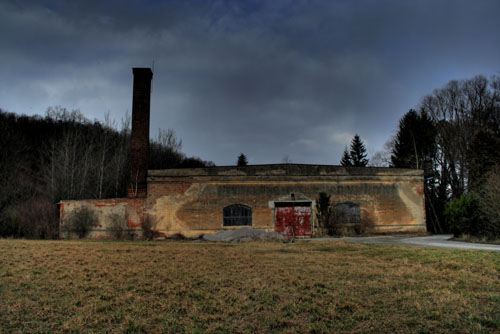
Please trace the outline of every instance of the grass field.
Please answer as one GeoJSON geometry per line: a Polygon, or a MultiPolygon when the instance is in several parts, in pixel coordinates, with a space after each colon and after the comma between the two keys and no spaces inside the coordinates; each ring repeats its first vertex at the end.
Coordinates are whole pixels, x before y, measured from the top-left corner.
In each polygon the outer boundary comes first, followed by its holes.
{"type": "Polygon", "coordinates": [[[238,244],[223,244],[188,242],[101,242],[0,240],[0,333],[253,333],[324,333],[328,332],[369,333],[483,333],[500,332],[500,254],[489,252],[408,248],[391,246],[351,244],[346,242],[325,242],[285,244],[274,242],[262,242],[238,244]]]}

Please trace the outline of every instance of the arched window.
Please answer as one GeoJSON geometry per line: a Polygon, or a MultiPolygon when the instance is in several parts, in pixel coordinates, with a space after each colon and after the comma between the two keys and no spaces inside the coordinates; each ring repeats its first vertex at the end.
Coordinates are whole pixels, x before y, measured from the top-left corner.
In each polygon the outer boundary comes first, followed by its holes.
{"type": "Polygon", "coordinates": [[[341,203],[333,206],[333,212],[334,218],[336,223],[343,224],[360,223],[361,217],[361,213],[360,206],[356,204],[350,203],[341,203]]]}
{"type": "Polygon", "coordinates": [[[223,208],[223,226],[252,226],[252,209],[247,206],[239,204],[233,204],[235,205],[230,205],[223,208]]]}

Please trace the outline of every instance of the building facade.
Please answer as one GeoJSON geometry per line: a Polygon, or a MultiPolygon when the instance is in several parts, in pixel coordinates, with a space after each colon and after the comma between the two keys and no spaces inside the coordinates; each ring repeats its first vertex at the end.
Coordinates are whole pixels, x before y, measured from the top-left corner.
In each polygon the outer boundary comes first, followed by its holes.
{"type": "Polygon", "coordinates": [[[62,219],[76,207],[89,206],[99,213],[99,226],[91,232],[91,237],[102,238],[111,237],[111,216],[121,215],[128,218],[128,228],[139,230],[146,216],[153,222],[154,229],[164,236],[180,234],[186,237],[196,237],[203,234],[242,227],[250,227],[279,232],[287,236],[308,237],[321,234],[316,204],[321,191],[330,197],[333,215],[336,211],[344,222],[367,225],[375,232],[425,232],[425,201],[423,189],[423,174],[422,170],[387,168],[348,168],[336,166],[285,164],[236,167],[231,166],[206,168],[153,170],[148,171],[146,196],[121,199],[63,201],[60,206],[62,219]]]}
{"type": "MultiPolygon", "coordinates": [[[[128,230],[140,233],[141,227],[146,221],[161,235],[167,236],[180,234],[186,237],[193,237],[226,229],[250,227],[279,232],[287,236],[310,237],[322,233],[317,214],[316,202],[322,192],[330,197],[332,219],[342,222],[344,227],[354,226],[369,227],[375,232],[426,232],[425,216],[424,179],[422,170],[387,168],[292,164],[260,165],[238,167],[234,166],[187,169],[147,170],[149,135],[149,118],[151,70],[134,68],[134,88],[130,161],[130,185],[127,198],[117,199],[66,201],[60,202],[60,217],[62,227],[67,216],[75,209],[84,206],[90,207],[98,213],[99,225],[92,230],[89,238],[106,238],[112,236],[112,221],[118,216],[126,220],[128,230]]],[[[69,237],[63,231],[60,237],[69,237]]]]}

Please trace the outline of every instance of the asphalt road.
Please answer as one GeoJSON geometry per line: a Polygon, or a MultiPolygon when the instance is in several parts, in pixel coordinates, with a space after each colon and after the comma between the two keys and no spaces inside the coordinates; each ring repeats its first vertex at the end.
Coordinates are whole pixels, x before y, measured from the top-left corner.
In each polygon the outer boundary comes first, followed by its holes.
{"type": "Polygon", "coordinates": [[[320,240],[336,240],[345,239],[350,242],[374,244],[381,244],[405,246],[427,247],[434,248],[465,249],[463,250],[483,250],[500,252],[500,245],[484,244],[457,241],[449,240],[453,235],[436,235],[420,237],[416,237],[400,235],[396,235],[394,236],[384,236],[362,237],[329,238],[320,238],[310,239],[311,241],[320,240]]]}

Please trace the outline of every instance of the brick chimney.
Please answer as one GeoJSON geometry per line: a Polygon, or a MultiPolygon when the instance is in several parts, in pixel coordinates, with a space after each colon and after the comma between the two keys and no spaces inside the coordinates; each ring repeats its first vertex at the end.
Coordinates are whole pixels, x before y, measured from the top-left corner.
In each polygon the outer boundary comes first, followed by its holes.
{"type": "Polygon", "coordinates": [[[134,77],[133,86],[132,119],[132,127],[130,151],[130,178],[128,188],[128,197],[145,197],[147,193],[147,177],[149,149],[150,104],[151,86],[151,82],[153,74],[150,68],[132,68],[134,77]]]}

